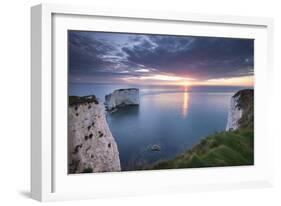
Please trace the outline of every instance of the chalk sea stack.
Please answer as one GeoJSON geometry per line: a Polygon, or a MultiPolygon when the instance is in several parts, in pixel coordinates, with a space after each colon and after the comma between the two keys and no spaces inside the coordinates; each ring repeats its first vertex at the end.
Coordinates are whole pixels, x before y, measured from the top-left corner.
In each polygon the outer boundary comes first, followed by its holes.
{"type": "Polygon", "coordinates": [[[139,105],[140,102],[139,97],[139,89],[135,88],[130,88],[126,89],[120,89],[116,90],[112,93],[105,96],[105,103],[106,107],[109,111],[117,108],[126,106],[135,105],[139,105]]]}

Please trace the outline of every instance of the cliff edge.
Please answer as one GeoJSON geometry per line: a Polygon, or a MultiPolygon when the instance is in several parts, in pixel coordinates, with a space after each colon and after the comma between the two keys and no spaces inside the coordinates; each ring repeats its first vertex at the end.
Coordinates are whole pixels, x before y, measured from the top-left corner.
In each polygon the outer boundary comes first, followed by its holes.
{"type": "Polygon", "coordinates": [[[105,103],[106,107],[108,110],[112,110],[119,107],[130,105],[139,105],[139,89],[135,88],[130,88],[126,89],[120,89],[116,90],[112,93],[105,96],[105,103]]]}
{"type": "Polygon", "coordinates": [[[244,128],[253,127],[254,117],[254,90],[252,89],[244,89],[246,90],[241,90],[234,94],[231,99],[229,112],[228,114],[228,118],[227,122],[226,131],[235,130],[240,128],[244,128]]]}
{"type": "Polygon", "coordinates": [[[121,170],[118,148],[116,143],[109,129],[106,119],[104,105],[97,100],[95,96],[78,97],[74,96],[69,96],[68,121],[68,171],[70,174],[77,173],[106,172],[117,171],[121,170]]]}

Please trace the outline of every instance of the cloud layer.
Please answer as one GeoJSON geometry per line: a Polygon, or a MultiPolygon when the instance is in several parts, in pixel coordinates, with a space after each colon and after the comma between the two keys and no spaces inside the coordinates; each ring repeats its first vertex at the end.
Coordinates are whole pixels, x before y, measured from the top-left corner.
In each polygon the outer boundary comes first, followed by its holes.
{"type": "Polygon", "coordinates": [[[98,83],[121,82],[127,79],[141,78],[146,79],[158,75],[181,77],[203,81],[211,79],[240,77],[253,75],[254,40],[248,39],[221,38],[207,37],[168,36],[166,35],[144,35],[115,33],[95,32],[69,31],[68,36],[68,48],[69,54],[68,58],[70,79],[71,82],[89,82],[98,83]]]}

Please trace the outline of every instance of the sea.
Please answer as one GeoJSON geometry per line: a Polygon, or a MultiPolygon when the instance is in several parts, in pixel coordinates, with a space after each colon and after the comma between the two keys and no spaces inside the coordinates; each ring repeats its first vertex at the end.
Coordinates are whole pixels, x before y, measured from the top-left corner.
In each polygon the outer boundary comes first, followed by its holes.
{"type": "Polygon", "coordinates": [[[122,171],[128,171],[137,170],[160,161],[174,158],[195,145],[208,136],[217,132],[225,130],[226,126],[231,97],[238,91],[246,87],[214,86],[150,86],[110,84],[91,84],[69,83],[69,95],[81,96],[94,95],[102,102],[104,102],[105,95],[110,93],[117,89],[135,88],[139,88],[140,94],[140,106],[132,106],[120,109],[118,111],[107,114],[107,119],[111,132],[117,143],[120,157],[122,171]]]}

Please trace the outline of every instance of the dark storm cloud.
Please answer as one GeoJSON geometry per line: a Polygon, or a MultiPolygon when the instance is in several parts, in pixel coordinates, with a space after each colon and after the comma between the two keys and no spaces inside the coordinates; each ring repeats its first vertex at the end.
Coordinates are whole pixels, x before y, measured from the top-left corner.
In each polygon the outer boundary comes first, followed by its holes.
{"type": "MultiPolygon", "coordinates": [[[[118,41],[112,41],[112,38],[97,38],[97,34],[101,34],[99,33],[72,31],[68,32],[68,50],[69,76],[71,81],[79,80],[88,79],[89,76],[93,76],[93,78],[100,79],[103,75],[108,79],[112,78],[125,77],[130,77],[134,73],[134,69],[139,67],[138,65],[131,61],[127,60],[126,55],[122,50],[120,45],[118,41]]],[[[108,36],[105,33],[104,36],[108,36]]]]}
{"type": "Polygon", "coordinates": [[[75,70],[84,68],[86,69],[94,67],[92,66],[99,67],[103,67],[107,65],[107,62],[102,59],[101,56],[107,54],[111,49],[112,51],[113,47],[105,42],[102,42],[98,41],[91,37],[90,33],[80,32],[69,32],[69,37],[68,35],[69,40],[68,44],[69,48],[69,64],[71,68],[75,70]]]}
{"type": "Polygon", "coordinates": [[[237,77],[253,74],[253,62],[254,44],[253,40],[245,39],[216,38],[200,37],[189,37],[150,35],[142,35],[95,32],[86,32],[70,31],[68,35],[69,53],[69,62],[70,80],[80,79],[82,81],[88,77],[99,79],[110,79],[118,81],[118,78],[145,76],[151,74],[167,73],[177,75],[195,78],[201,80],[226,77],[237,77]]]}
{"type": "Polygon", "coordinates": [[[181,75],[190,75],[197,78],[204,79],[212,78],[231,77],[243,76],[252,74],[253,64],[253,40],[241,39],[219,38],[193,37],[152,36],[148,38],[153,44],[146,40],[139,44],[130,48],[124,46],[123,51],[129,54],[127,58],[131,61],[153,67],[162,71],[169,72],[181,75]]]}

